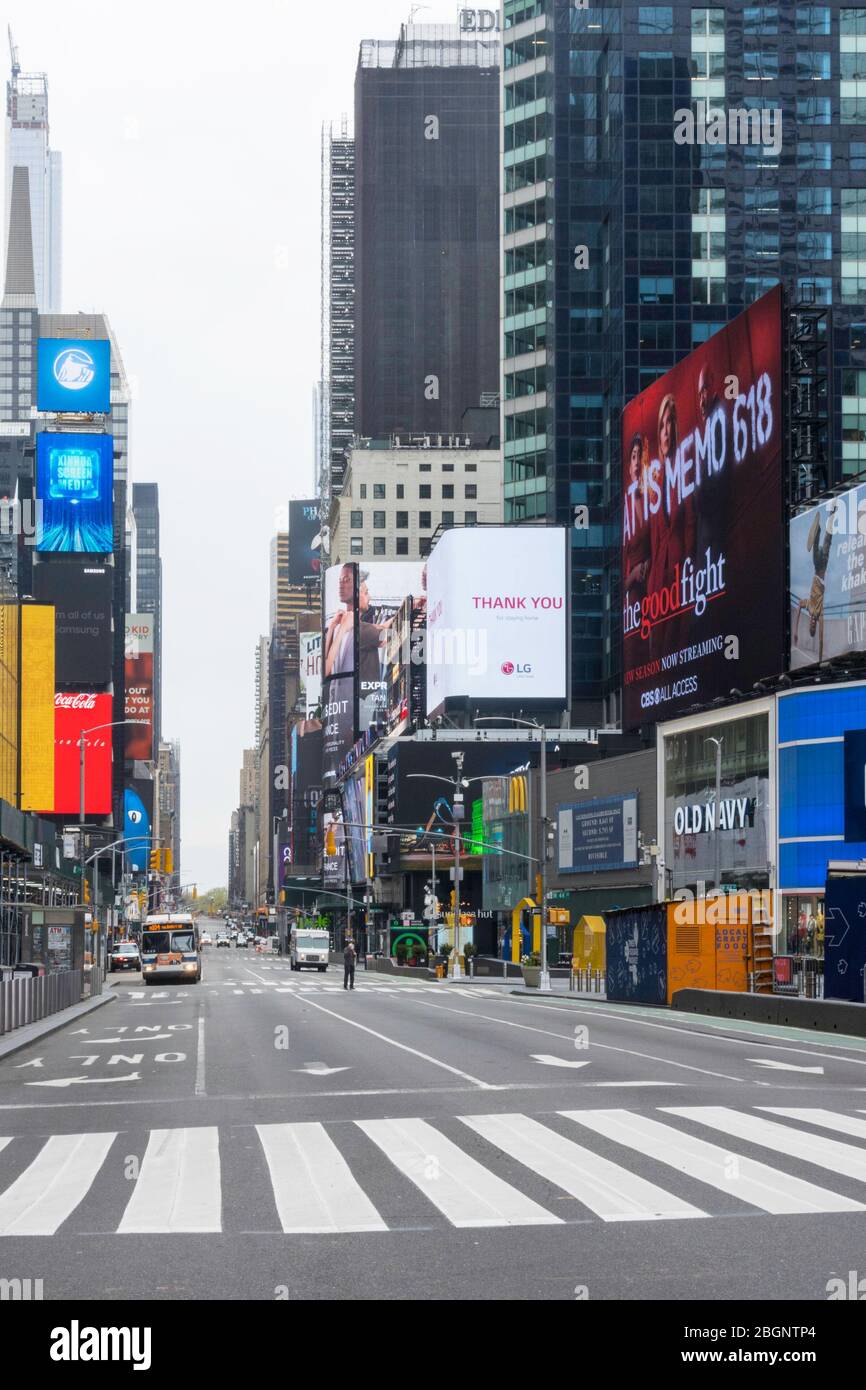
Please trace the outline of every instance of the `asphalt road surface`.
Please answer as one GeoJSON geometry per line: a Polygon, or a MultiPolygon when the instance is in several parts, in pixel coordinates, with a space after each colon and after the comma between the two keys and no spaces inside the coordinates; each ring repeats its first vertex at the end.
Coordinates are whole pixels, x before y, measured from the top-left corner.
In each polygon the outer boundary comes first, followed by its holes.
{"type": "Polygon", "coordinates": [[[205,949],[203,982],[144,988],[139,975],[114,975],[112,1003],[0,1062],[0,1278],[42,1278],[45,1299],[506,1298],[672,1299],[826,1299],[828,1281],[866,1268],[866,1041],[602,1004],[516,998],[502,985],[397,980],[358,969],[354,993],[342,989],[342,971],[293,974],[286,960],[235,949],[205,949]]]}

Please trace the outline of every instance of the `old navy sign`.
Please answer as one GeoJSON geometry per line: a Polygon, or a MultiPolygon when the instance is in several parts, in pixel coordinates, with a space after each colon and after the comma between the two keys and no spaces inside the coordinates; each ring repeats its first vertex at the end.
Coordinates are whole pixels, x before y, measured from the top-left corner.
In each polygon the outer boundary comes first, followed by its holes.
{"type": "MultiPolygon", "coordinates": [[[[676,807],[674,815],[674,832],[679,835],[712,832],[716,829],[716,809],[715,802],[710,801],[703,803],[694,803],[676,807]]],[[[754,823],[754,799],[747,797],[724,799],[720,805],[718,824],[719,830],[744,829],[754,823]]]]}

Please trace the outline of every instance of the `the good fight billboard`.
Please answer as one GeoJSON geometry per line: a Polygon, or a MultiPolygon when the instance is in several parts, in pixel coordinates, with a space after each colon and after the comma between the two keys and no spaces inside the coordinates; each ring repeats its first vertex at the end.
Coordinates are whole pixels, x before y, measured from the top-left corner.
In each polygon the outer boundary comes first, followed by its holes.
{"type": "Polygon", "coordinates": [[[623,727],[631,728],[681,713],[783,670],[783,514],[781,492],[781,290],[777,288],[763,297],[634,400],[623,411],[622,461],[623,727]]]}

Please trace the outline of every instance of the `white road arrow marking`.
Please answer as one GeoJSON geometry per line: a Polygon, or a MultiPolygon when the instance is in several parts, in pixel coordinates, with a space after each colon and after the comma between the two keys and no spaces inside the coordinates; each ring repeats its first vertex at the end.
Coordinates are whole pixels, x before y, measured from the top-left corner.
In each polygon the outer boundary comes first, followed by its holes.
{"type": "Polygon", "coordinates": [[[590,1064],[589,1061],[576,1061],[562,1058],[546,1054],[531,1054],[531,1059],[541,1064],[563,1068],[574,1069],[582,1068],[590,1064]]]}
{"type": "Polygon", "coordinates": [[[824,1075],[824,1068],[820,1066],[803,1066],[765,1058],[760,1058],[756,1059],[745,1059],[753,1063],[772,1069],[824,1075]]]}
{"type": "Polygon", "coordinates": [[[38,1068],[42,1069],[44,1064],[42,1058],[36,1058],[23,1064],[17,1064],[16,1069],[23,1069],[29,1067],[38,1068]]]}
{"type": "MultiPolygon", "coordinates": [[[[143,1037],[137,1036],[134,1040],[136,1044],[140,1043],[172,1038],[172,1033],[166,1032],[164,1033],[158,1033],[143,1037]]],[[[95,1039],[87,1040],[93,1045],[111,1043],[109,1044],[118,1045],[124,1040],[118,1037],[95,1039]]],[[[134,1041],[131,1038],[126,1040],[128,1043],[134,1041]]]]}
{"type": "Polygon", "coordinates": [[[304,1064],[303,1069],[295,1069],[302,1070],[306,1074],[318,1076],[325,1076],[335,1074],[351,1068],[347,1067],[329,1067],[322,1063],[316,1062],[304,1064]]]}
{"type": "Polygon", "coordinates": [[[78,1084],[107,1084],[115,1082],[137,1081],[142,1079],[138,1072],[134,1072],[127,1076],[121,1077],[91,1077],[83,1076],[24,1083],[29,1086],[64,1088],[78,1084]]]}

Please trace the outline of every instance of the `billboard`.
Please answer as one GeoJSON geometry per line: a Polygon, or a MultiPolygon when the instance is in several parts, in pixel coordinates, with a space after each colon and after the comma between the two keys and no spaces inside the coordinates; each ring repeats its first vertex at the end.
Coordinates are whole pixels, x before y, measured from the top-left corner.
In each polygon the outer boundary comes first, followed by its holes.
{"type": "Polygon", "coordinates": [[[320,530],[319,503],[317,499],[305,500],[289,500],[289,510],[288,583],[295,585],[318,585],[321,567],[320,550],[311,547],[320,530]]]}
{"type": "Polygon", "coordinates": [[[356,658],[358,615],[356,598],[357,588],[357,566],[351,562],[327,569],[325,577],[323,615],[322,670],[323,772],[336,774],[339,765],[355,743],[356,691],[356,658]]]}
{"type": "Polygon", "coordinates": [[[791,669],[798,669],[852,654],[866,654],[866,485],[862,484],[833,499],[805,511],[793,518],[789,525],[791,669]]]}
{"type": "Polygon", "coordinates": [[[110,409],[110,342],[106,340],[87,340],[64,338],[40,338],[38,342],[37,383],[37,411],[53,413],[108,413],[110,409]]]}
{"type": "Polygon", "coordinates": [[[44,432],[37,435],[36,479],[36,498],[42,509],[42,528],[35,548],[42,552],[111,553],[113,548],[113,436],[106,434],[80,434],[44,432]]]}
{"type": "Polygon", "coordinates": [[[306,717],[320,706],[322,695],[322,632],[300,632],[299,637],[299,684],[306,717]]]}
{"type": "Polygon", "coordinates": [[[136,779],[126,785],[124,792],[124,822],[123,831],[128,868],[134,872],[144,872],[148,871],[153,807],[153,782],[136,779]]]}
{"type": "MultiPolygon", "coordinates": [[[[447,828],[451,823],[450,815],[443,806],[438,814],[433,808],[443,800],[450,806],[453,794],[442,781],[429,780],[430,776],[440,778],[454,767],[447,744],[407,742],[394,743],[388,753],[388,819],[390,824],[413,829],[433,823],[440,828],[447,828]]],[[[467,804],[475,800],[480,788],[472,785],[472,779],[504,776],[538,766],[538,745],[498,743],[461,744],[464,754],[463,777],[471,781],[466,793],[467,804]]],[[[464,834],[471,836],[471,826],[464,820],[464,834]]]]}
{"type": "Polygon", "coordinates": [[[358,617],[359,689],[358,728],[361,733],[376,724],[385,725],[388,717],[389,689],[388,640],[408,597],[416,606],[423,602],[425,564],[421,562],[376,562],[359,567],[359,612],[358,617]]]}
{"type": "Polygon", "coordinates": [[[125,757],[128,761],[139,760],[147,761],[153,759],[153,710],[154,618],[152,614],[127,614],[125,621],[125,693],[124,720],[144,721],[134,725],[128,725],[125,732],[125,757]]]}
{"type": "Polygon", "coordinates": [[[111,729],[107,727],[112,721],[112,695],[105,693],[72,693],[56,692],[55,697],[55,723],[54,727],[55,767],[53,805],[38,808],[44,813],[78,815],[80,806],[80,761],[79,738],[85,732],[85,816],[106,815],[111,813],[112,756],[111,729]],[[88,730],[99,730],[89,735],[88,730]]]}
{"type": "Polygon", "coordinates": [[[828,873],[825,896],[824,998],[840,1000],[862,1004],[866,987],[866,875],[857,872],[847,873],[839,871],[828,873]]]}
{"type": "Polygon", "coordinates": [[[495,702],[529,709],[533,704],[562,705],[567,701],[568,611],[567,533],[564,528],[530,527],[469,528],[446,531],[432,552],[427,565],[427,715],[437,712],[448,699],[467,699],[481,704],[495,702]]]}
{"type": "Polygon", "coordinates": [[[25,811],[37,810],[50,804],[54,795],[55,773],[55,613],[51,605],[25,604],[21,606],[21,661],[20,674],[21,708],[20,718],[21,792],[20,810],[25,811]]]}
{"type": "Polygon", "coordinates": [[[744,689],[783,670],[783,553],[781,348],[781,289],[776,287],[627,405],[622,420],[623,728],[674,717],[695,704],[705,705],[737,686],[744,689]]]}
{"type": "Polygon", "coordinates": [[[295,868],[315,865],[318,852],[318,801],[321,791],[322,769],[322,724],[315,720],[305,720],[295,724],[291,731],[291,835],[292,861],[295,868]]]}
{"type": "Polygon", "coordinates": [[[602,870],[633,868],[638,864],[637,792],[629,795],[597,799],[558,807],[557,820],[557,870],[566,873],[583,873],[602,870]]]}
{"type": "Polygon", "coordinates": [[[55,636],[56,682],[59,686],[76,684],[106,685],[112,680],[112,583],[114,571],[107,566],[76,562],[45,562],[33,567],[33,592],[37,602],[52,604],[56,612],[55,636]]]}

